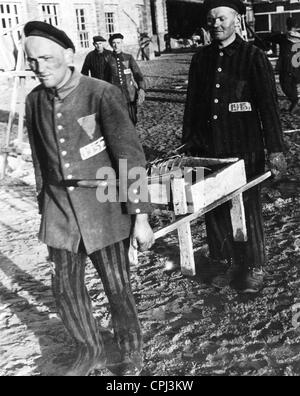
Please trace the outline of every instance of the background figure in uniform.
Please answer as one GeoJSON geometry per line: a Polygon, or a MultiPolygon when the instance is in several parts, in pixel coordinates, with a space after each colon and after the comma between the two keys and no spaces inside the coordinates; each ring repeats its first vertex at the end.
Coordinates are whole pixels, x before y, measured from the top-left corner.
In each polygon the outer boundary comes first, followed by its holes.
{"type": "MultiPolygon", "coordinates": [[[[205,0],[204,7],[212,40],[212,44],[200,48],[193,58],[190,69],[187,100],[184,117],[183,142],[189,146],[193,155],[221,158],[239,157],[245,160],[248,180],[263,173],[265,169],[265,148],[268,152],[270,164],[275,173],[278,165],[285,166],[285,160],[283,154],[283,142],[273,70],[269,61],[263,51],[241,39],[236,33],[236,27],[241,21],[241,14],[245,13],[245,5],[239,0],[205,0]]],[[[206,218],[207,234],[211,258],[216,261],[227,260],[228,264],[232,263],[226,274],[215,279],[212,284],[221,287],[228,282],[237,289],[243,292],[258,292],[263,285],[264,278],[262,269],[265,264],[265,246],[260,191],[259,186],[244,194],[244,198],[249,242],[241,243],[234,242],[230,214],[230,207],[228,203],[207,214],[206,218]]]]}
{"type": "Polygon", "coordinates": [[[266,40],[279,45],[280,49],[278,62],[277,64],[280,80],[280,84],[283,92],[291,102],[288,110],[292,112],[298,104],[299,89],[300,81],[300,71],[299,64],[293,64],[293,58],[299,49],[299,47],[293,50],[294,45],[298,43],[300,46],[300,34],[297,30],[297,21],[291,17],[286,20],[287,33],[283,34],[281,33],[272,35],[266,38],[266,40]]]}
{"type": "Polygon", "coordinates": [[[104,43],[107,41],[101,36],[93,36],[93,43],[95,50],[90,52],[86,57],[82,69],[81,73],[84,75],[93,77],[101,80],[108,81],[109,77],[108,65],[107,61],[111,51],[104,48],[104,43]]]}
{"type": "MultiPolygon", "coordinates": [[[[140,200],[135,189],[128,196],[127,181],[129,189],[133,180],[128,180],[128,172],[134,168],[142,171],[145,164],[145,157],[122,96],[117,88],[103,81],[93,79],[82,75],[72,67],[75,49],[73,43],[65,33],[52,26],[42,22],[29,22],[24,29],[26,39],[25,46],[28,62],[42,83],[29,94],[26,103],[26,118],[35,171],[39,206],[42,217],[39,237],[48,247],[54,267],[52,282],[58,312],[66,328],[77,345],[78,355],[76,360],[64,375],[71,376],[86,376],[96,367],[107,367],[119,375],[138,374],[142,368],[142,335],[130,281],[130,253],[139,245],[142,250],[149,249],[155,240],[148,222],[149,206],[146,199],[140,200]],[[113,361],[107,361],[111,356],[105,352],[109,344],[99,330],[92,312],[91,302],[85,283],[85,268],[87,256],[89,256],[101,279],[109,302],[111,311],[116,355],[113,361]],[[110,199],[104,199],[105,187],[87,188],[80,186],[80,182],[107,178],[108,174],[111,182],[110,199]],[[119,179],[119,199],[114,181],[115,173],[119,179]]],[[[146,177],[142,177],[141,189],[147,189],[146,177]]]]}
{"type": "Polygon", "coordinates": [[[109,70],[109,82],[118,87],[123,94],[127,103],[129,115],[135,126],[137,122],[137,106],[143,104],[145,100],[145,83],[143,75],[135,60],[131,54],[123,53],[123,44],[124,36],[118,33],[110,36],[109,42],[114,51],[108,60],[109,70]]]}

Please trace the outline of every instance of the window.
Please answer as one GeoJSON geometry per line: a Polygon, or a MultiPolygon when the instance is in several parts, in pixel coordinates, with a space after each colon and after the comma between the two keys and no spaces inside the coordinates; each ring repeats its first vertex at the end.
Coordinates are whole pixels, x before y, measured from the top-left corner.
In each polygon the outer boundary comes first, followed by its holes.
{"type": "Polygon", "coordinates": [[[255,15],[255,30],[259,32],[265,31],[269,31],[269,19],[268,14],[263,14],[265,15],[255,15]]]}
{"type": "Polygon", "coordinates": [[[8,29],[10,29],[14,27],[20,23],[19,18],[19,5],[15,3],[9,3],[11,4],[5,3],[1,3],[0,6],[0,31],[4,31],[8,29]]]}
{"type": "Polygon", "coordinates": [[[41,4],[42,13],[43,17],[43,21],[50,24],[54,26],[58,26],[59,25],[58,16],[58,5],[56,4],[41,4]]]}
{"type": "Polygon", "coordinates": [[[87,30],[87,25],[86,10],[83,8],[76,9],[77,26],[79,41],[81,48],[89,48],[90,45],[89,40],[89,33],[87,30]]]}
{"type": "Polygon", "coordinates": [[[115,14],[112,12],[105,12],[105,18],[106,28],[106,32],[110,35],[114,34],[115,32],[115,14]]]}

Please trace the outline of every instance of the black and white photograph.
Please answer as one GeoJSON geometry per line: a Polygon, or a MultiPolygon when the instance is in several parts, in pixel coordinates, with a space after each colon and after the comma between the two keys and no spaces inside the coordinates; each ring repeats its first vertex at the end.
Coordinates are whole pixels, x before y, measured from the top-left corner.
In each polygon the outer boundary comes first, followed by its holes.
{"type": "Polygon", "coordinates": [[[0,377],[102,377],[100,390],[106,392],[146,393],[200,390],[200,377],[281,377],[300,376],[300,0],[0,0],[0,377]]]}

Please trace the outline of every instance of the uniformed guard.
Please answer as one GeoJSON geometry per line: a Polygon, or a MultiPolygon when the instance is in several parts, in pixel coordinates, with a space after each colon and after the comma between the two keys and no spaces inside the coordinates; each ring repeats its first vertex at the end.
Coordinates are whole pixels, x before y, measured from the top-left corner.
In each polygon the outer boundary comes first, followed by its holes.
{"type": "MultiPolygon", "coordinates": [[[[192,59],[190,70],[187,100],[184,119],[183,142],[187,144],[194,155],[222,158],[231,157],[239,157],[245,160],[247,176],[250,179],[265,172],[265,149],[268,153],[270,167],[274,173],[285,168],[285,160],[282,153],[284,149],[274,76],[271,64],[263,51],[243,40],[236,32],[241,22],[241,15],[247,12],[244,3],[239,0],[204,0],[204,7],[207,17],[207,25],[212,38],[212,43],[199,49],[192,59]]],[[[230,216],[230,207],[227,203],[206,215],[207,234],[211,258],[216,262],[228,260],[228,269],[226,276],[217,277],[212,283],[220,288],[229,284],[243,292],[257,293],[263,287],[265,258],[265,244],[260,193],[258,186],[244,194],[246,217],[248,233],[248,242],[239,243],[234,242],[230,216]]]]}
{"type": "MultiPolygon", "coordinates": [[[[129,256],[131,246],[139,245],[142,250],[149,249],[153,243],[153,233],[148,222],[149,204],[136,199],[137,191],[133,191],[133,199],[101,202],[95,189],[82,187],[82,183],[95,180],[103,169],[110,169],[118,173],[119,163],[126,164],[129,169],[144,169],[145,157],[121,94],[117,88],[105,82],[83,76],[72,67],[75,48],[72,42],[64,32],[46,23],[33,21],[26,24],[24,30],[26,38],[25,47],[29,64],[42,83],[29,94],[26,103],[26,118],[33,159],[41,218],[40,239],[48,245],[51,259],[54,263],[53,282],[53,291],[60,317],[78,347],[78,356],[74,364],[65,374],[69,376],[86,376],[96,367],[108,367],[119,375],[136,375],[142,368],[142,336],[131,286],[129,269],[130,265],[129,256]],[[91,259],[102,281],[110,304],[114,334],[116,356],[112,362],[106,352],[107,342],[98,330],[92,311],[91,301],[85,285],[85,267],[87,255],[91,259]]],[[[127,190],[125,183],[118,188],[123,197],[127,190]]],[[[127,180],[129,187],[133,181],[127,180]]]]}
{"type": "Polygon", "coordinates": [[[113,49],[113,53],[109,58],[108,62],[110,70],[110,75],[109,82],[118,87],[122,92],[126,100],[130,117],[135,125],[137,122],[137,105],[142,105],[145,100],[145,89],[146,87],[143,75],[140,69],[132,55],[123,52],[123,45],[124,35],[117,33],[110,36],[109,43],[113,49]]]}

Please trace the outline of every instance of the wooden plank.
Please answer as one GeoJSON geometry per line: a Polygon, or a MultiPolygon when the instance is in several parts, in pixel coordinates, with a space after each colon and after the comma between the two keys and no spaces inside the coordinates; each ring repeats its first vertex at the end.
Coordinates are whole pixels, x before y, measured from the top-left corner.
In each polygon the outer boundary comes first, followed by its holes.
{"type": "Polygon", "coordinates": [[[5,177],[5,173],[7,164],[7,157],[8,157],[6,153],[2,153],[2,155],[0,152],[0,180],[1,180],[5,177]]]}
{"type": "Polygon", "coordinates": [[[236,191],[231,193],[229,195],[218,200],[207,207],[201,209],[195,213],[187,216],[184,216],[175,222],[168,226],[156,232],[155,233],[155,239],[159,239],[176,230],[182,225],[193,221],[221,205],[231,200],[236,196],[260,184],[272,176],[272,172],[268,172],[251,181],[247,184],[236,191]]]}
{"type": "Polygon", "coordinates": [[[190,223],[186,223],[178,227],[178,237],[179,239],[180,253],[181,271],[183,275],[190,276],[196,276],[196,269],[193,248],[193,244],[192,240],[191,227],[190,223]]]}
{"type": "Polygon", "coordinates": [[[239,194],[232,199],[231,218],[233,230],[233,236],[235,241],[238,242],[247,242],[248,240],[248,236],[246,222],[245,211],[243,199],[243,194],[239,194]]]}
{"type": "Polygon", "coordinates": [[[185,215],[188,213],[188,208],[186,195],[185,180],[184,178],[179,179],[177,178],[172,178],[171,181],[171,185],[173,197],[173,202],[174,212],[176,216],[185,215]]]}
{"type": "Polygon", "coordinates": [[[35,74],[31,71],[7,71],[3,72],[0,72],[0,78],[3,77],[7,78],[18,77],[23,77],[36,78],[35,74]]]}
{"type": "Polygon", "coordinates": [[[244,160],[241,160],[228,166],[198,182],[190,187],[190,194],[188,194],[189,202],[189,212],[191,213],[196,212],[203,208],[224,197],[241,187],[247,184],[247,180],[244,160]]]}
{"type": "Polygon", "coordinates": [[[225,165],[235,163],[239,161],[241,159],[234,157],[236,158],[217,159],[219,158],[211,158],[191,157],[187,157],[185,160],[185,166],[199,166],[197,167],[203,166],[207,167],[219,165],[225,165]],[[191,159],[191,161],[188,160],[191,159]]]}

